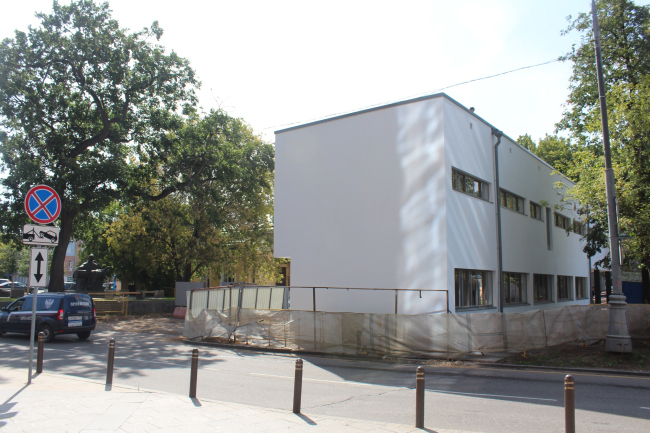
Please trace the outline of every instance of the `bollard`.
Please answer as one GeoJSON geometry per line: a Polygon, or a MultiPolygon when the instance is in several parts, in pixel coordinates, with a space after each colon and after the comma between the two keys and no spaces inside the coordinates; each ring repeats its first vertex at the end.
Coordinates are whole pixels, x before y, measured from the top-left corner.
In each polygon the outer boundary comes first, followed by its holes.
{"type": "Polygon", "coordinates": [[[111,339],[109,343],[109,348],[107,364],[106,385],[112,385],[113,377],[114,364],[115,346],[115,340],[111,339]]]}
{"type": "Polygon", "coordinates": [[[417,367],[416,380],[416,419],[415,428],[424,428],[424,398],[425,376],[424,370],[422,366],[417,367]]]}
{"type": "Polygon", "coordinates": [[[570,375],[566,375],[564,380],[565,400],[565,433],[575,433],[575,406],[574,383],[574,378],[570,375]]]}
{"type": "Polygon", "coordinates": [[[294,392],[293,407],[293,413],[300,413],[301,407],[302,380],[303,366],[303,359],[296,359],[295,370],[294,392]]]}
{"type": "Polygon", "coordinates": [[[38,337],[37,363],[36,373],[42,373],[43,365],[43,360],[44,340],[44,336],[43,332],[39,332],[38,337]]]}
{"type": "Polygon", "coordinates": [[[199,353],[198,349],[193,349],[192,353],[191,370],[190,387],[189,398],[196,398],[197,380],[197,373],[198,367],[199,353]]]}

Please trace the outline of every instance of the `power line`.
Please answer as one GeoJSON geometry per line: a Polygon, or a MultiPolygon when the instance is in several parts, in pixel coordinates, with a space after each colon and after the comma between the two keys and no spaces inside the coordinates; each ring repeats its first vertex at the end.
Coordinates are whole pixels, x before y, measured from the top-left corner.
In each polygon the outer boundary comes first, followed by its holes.
{"type": "MultiPolygon", "coordinates": [[[[477,78],[443,87],[435,90],[424,93],[421,93],[404,99],[407,100],[428,95],[431,95],[450,88],[474,82],[488,79],[522,70],[541,66],[557,62],[562,60],[556,59],[536,64],[522,67],[507,71],[484,77],[477,78]]],[[[287,124],[280,125],[263,128],[262,131],[265,131],[271,129],[275,130],[300,124],[307,123],[340,115],[347,113],[348,112],[341,112],[317,118],[306,121],[294,122],[287,124]]],[[[362,111],[368,109],[384,105],[387,103],[382,103],[351,111],[352,112],[362,111]]]]}

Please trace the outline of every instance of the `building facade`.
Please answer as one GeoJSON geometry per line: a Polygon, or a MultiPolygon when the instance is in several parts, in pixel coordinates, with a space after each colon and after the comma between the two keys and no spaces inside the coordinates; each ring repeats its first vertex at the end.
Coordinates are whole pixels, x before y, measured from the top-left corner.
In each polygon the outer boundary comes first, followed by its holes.
{"type": "MultiPolygon", "coordinates": [[[[276,132],[275,225],[275,256],[290,259],[292,286],[401,289],[400,294],[387,291],[356,291],[352,294],[334,290],[319,295],[320,310],[382,313],[395,311],[405,314],[420,314],[448,310],[452,312],[499,311],[497,205],[501,203],[501,245],[503,276],[504,312],[520,312],[572,304],[589,304],[589,262],[582,250],[584,229],[575,203],[563,200],[564,189],[558,182],[570,187],[571,182],[554,172],[553,168],[503,134],[498,150],[500,194],[496,187],[495,146],[498,140],[493,126],[443,93],[392,104],[282,130],[276,132]]],[[[291,308],[306,309],[312,301],[310,292],[291,290],[291,308]]]]}

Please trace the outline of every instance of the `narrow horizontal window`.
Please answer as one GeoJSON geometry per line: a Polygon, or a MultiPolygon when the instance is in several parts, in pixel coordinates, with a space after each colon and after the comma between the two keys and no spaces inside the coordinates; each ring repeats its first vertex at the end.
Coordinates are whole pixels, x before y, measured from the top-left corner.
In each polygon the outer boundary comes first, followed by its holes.
{"type": "Polygon", "coordinates": [[[570,219],[558,213],[554,213],[554,223],[556,227],[561,228],[567,230],[571,230],[572,228],[570,219]]]}
{"type": "Polygon", "coordinates": [[[489,200],[489,184],[472,176],[459,171],[455,169],[452,169],[452,188],[455,190],[481,199],[487,201],[489,200]]]}
{"type": "Polygon", "coordinates": [[[525,199],[502,189],[500,192],[500,202],[502,207],[505,207],[521,214],[525,214],[524,205],[525,199]]]}

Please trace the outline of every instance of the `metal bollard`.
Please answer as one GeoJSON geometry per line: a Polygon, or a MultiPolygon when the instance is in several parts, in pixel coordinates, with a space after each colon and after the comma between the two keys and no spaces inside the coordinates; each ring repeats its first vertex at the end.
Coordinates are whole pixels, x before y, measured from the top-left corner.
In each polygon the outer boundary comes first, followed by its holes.
{"type": "Polygon", "coordinates": [[[37,363],[36,373],[42,373],[43,367],[43,362],[44,340],[44,336],[43,332],[39,332],[38,337],[37,363]]]}
{"type": "Polygon", "coordinates": [[[297,359],[295,365],[295,373],[294,390],[293,409],[293,413],[300,413],[301,407],[302,380],[303,366],[303,359],[297,359]]]}
{"type": "Polygon", "coordinates": [[[575,406],[574,383],[574,378],[570,375],[566,375],[564,382],[565,406],[565,433],[575,433],[575,406]]]}
{"type": "Polygon", "coordinates": [[[109,343],[109,348],[107,364],[106,385],[112,385],[113,377],[114,364],[115,348],[115,340],[111,339],[109,343]]]}
{"type": "Polygon", "coordinates": [[[192,353],[191,370],[190,385],[189,398],[196,398],[197,380],[198,363],[199,357],[199,353],[198,349],[193,349],[192,353]]]}
{"type": "Polygon", "coordinates": [[[423,367],[419,366],[417,369],[416,378],[416,419],[415,428],[424,428],[424,403],[425,375],[423,367]]]}

